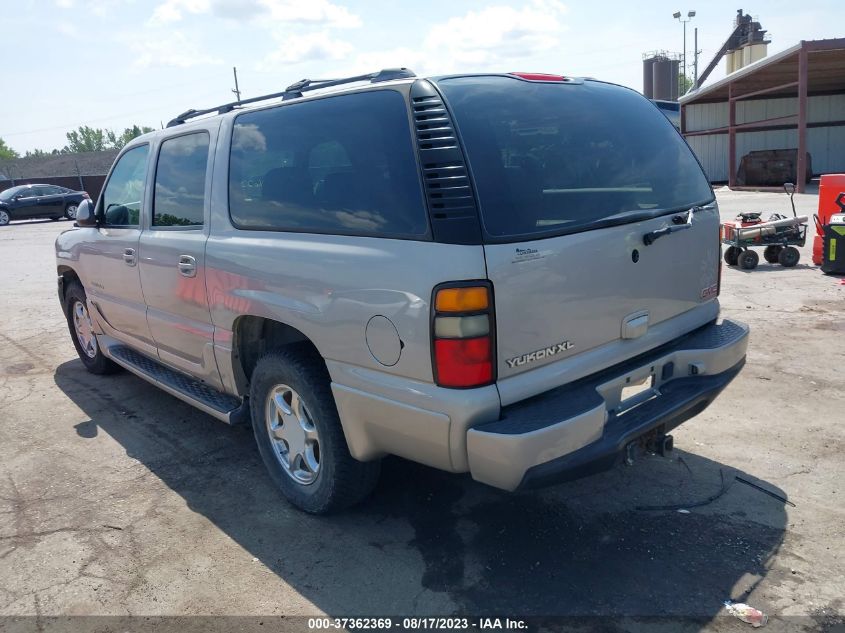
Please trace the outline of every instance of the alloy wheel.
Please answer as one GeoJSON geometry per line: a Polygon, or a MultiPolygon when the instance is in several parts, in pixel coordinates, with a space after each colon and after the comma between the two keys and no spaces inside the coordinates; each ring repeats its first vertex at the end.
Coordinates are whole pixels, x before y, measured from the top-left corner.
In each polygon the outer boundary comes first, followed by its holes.
{"type": "Polygon", "coordinates": [[[96,357],[98,350],[98,346],[92,323],[86,305],[81,301],[75,301],[72,308],[75,333],[80,346],[87,357],[92,359],[96,357]]]}
{"type": "Polygon", "coordinates": [[[270,389],[265,405],[265,420],[274,455],[285,471],[293,480],[302,485],[309,485],[316,481],[320,468],[320,442],[318,432],[307,406],[298,393],[288,385],[280,384],[270,389]]]}

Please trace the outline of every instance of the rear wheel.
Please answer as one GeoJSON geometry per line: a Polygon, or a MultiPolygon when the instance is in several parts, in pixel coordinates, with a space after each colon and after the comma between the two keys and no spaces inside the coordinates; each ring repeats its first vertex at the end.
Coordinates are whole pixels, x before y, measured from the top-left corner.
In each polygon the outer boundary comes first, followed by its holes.
{"type": "Polygon", "coordinates": [[[336,408],[324,361],[307,346],[295,346],[269,352],[258,361],[251,378],[250,399],[252,426],[261,456],[273,480],[290,503],[309,513],[322,514],[346,508],[364,499],[374,489],[380,469],[380,462],[359,462],[350,454],[336,408]]]}
{"type": "Polygon", "coordinates": [[[739,255],[742,253],[742,250],[735,246],[731,246],[726,249],[724,256],[724,262],[730,266],[736,266],[739,255]]]}
{"type": "Polygon", "coordinates": [[[789,268],[790,267],[794,267],[799,261],[800,257],[800,253],[797,248],[790,246],[785,248],[780,252],[778,260],[782,266],[789,268]]]}
{"type": "Polygon", "coordinates": [[[757,267],[759,260],[759,256],[755,251],[748,249],[740,254],[738,257],[738,264],[742,269],[751,270],[757,267]]]}
{"type": "Polygon", "coordinates": [[[78,282],[72,282],[67,288],[65,294],[65,312],[72,340],[80,358],[88,371],[94,374],[109,374],[119,370],[119,366],[104,355],[99,345],[88,310],[85,291],[78,282]]]}
{"type": "Polygon", "coordinates": [[[76,203],[71,203],[66,206],[65,210],[64,215],[67,219],[73,220],[76,218],[78,206],[76,203]]]}
{"type": "Polygon", "coordinates": [[[779,245],[771,245],[764,248],[763,256],[766,262],[773,264],[779,263],[779,256],[783,249],[783,247],[779,245]]]}

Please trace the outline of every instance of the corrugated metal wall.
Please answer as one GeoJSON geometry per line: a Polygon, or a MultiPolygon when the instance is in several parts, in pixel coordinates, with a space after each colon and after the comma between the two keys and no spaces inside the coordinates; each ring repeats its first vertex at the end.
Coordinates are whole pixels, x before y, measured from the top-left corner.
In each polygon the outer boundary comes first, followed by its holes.
{"type": "MultiPolygon", "coordinates": [[[[845,126],[808,128],[807,142],[814,173],[845,172],[845,126]]],[[[711,181],[728,181],[728,134],[718,134],[686,137],[701,162],[711,181]]],[[[737,120],[738,124],[797,114],[797,97],[741,101],[737,102],[737,120]]],[[[753,150],[797,148],[797,129],[737,133],[737,166],[744,154],[753,150]]],[[[691,132],[728,126],[729,112],[727,102],[694,104],[686,106],[686,129],[691,132]]],[[[845,121],[845,94],[813,96],[808,98],[808,123],[821,123],[829,121],[845,121]]]]}

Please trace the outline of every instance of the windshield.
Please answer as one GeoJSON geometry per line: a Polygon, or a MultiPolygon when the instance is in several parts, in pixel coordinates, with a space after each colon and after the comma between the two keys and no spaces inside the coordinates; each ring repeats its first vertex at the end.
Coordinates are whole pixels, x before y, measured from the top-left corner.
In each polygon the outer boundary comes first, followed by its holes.
{"type": "Polygon", "coordinates": [[[0,200],[5,201],[9,201],[17,193],[23,188],[21,187],[14,187],[0,192],[0,200]]]}
{"type": "Polygon", "coordinates": [[[652,103],[631,90],[590,80],[580,84],[540,83],[493,76],[440,79],[438,84],[452,110],[463,141],[478,194],[485,231],[492,238],[508,238],[516,235],[571,232],[599,226],[604,222],[622,222],[708,202],[713,199],[712,190],[695,157],[675,129],[652,103]]]}

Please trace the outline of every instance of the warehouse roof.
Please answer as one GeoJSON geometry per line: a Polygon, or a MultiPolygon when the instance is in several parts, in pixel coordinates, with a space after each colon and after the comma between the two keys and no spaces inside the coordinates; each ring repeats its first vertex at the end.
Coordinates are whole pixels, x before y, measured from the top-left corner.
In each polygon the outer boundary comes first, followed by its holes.
{"type": "Polygon", "coordinates": [[[105,150],[103,151],[26,157],[9,160],[0,160],[0,180],[9,179],[21,179],[44,178],[66,176],[78,176],[103,175],[107,174],[119,150],[105,150]]]}
{"type": "Polygon", "coordinates": [[[682,105],[703,102],[727,101],[729,85],[741,83],[742,88],[733,96],[744,95],[766,90],[766,97],[793,96],[797,93],[799,54],[803,47],[808,51],[808,94],[832,91],[842,91],[845,87],[845,38],[833,39],[802,41],[785,50],[744,67],[718,81],[682,96],[679,100],[682,105]]]}

